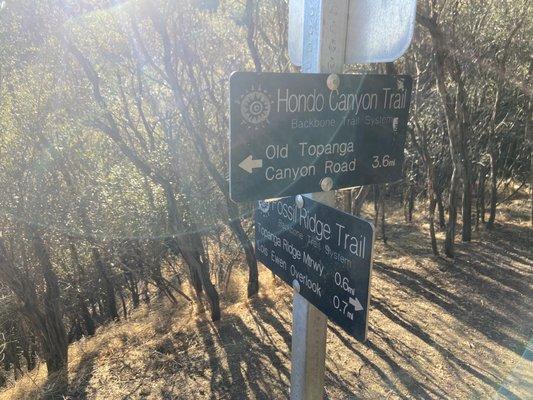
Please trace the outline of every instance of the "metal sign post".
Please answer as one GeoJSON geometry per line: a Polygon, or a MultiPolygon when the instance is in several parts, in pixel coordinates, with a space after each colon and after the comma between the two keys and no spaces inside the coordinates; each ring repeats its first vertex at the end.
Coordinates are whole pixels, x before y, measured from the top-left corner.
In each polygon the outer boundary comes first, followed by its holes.
{"type": "MultiPolygon", "coordinates": [[[[349,4],[349,10],[347,16],[347,33],[345,51],[345,63],[364,63],[391,62],[400,57],[407,49],[412,39],[416,14],[416,0],[389,0],[385,1],[367,0],[351,0],[349,4]]],[[[306,0],[289,0],[289,38],[288,43],[290,60],[296,65],[301,66],[303,57],[304,17],[304,9],[306,0]]]]}
{"type": "Polygon", "coordinates": [[[402,55],[411,40],[417,0],[289,0],[289,53],[292,63],[301,66],[301,74],[234,73],[230,80],[230,192],[232,200],[240,202],[295,195],[269,204],[261,203],[255,215],[256,229],[256,249],[259,260],[294,288],[290,400],[322,400],[324,395],[326,332],[327,316],[357,339],[366,340],[374,227],[369,223],[335,210],[334,189],[391,181],[400,178],[411,88],[411,78],[406,76],[340,75],[345,62],[377,62],[392,61],[402,55]],[[323,190],[303,196],[299,193],[323,190]]]}
{"type": "MultiPolygon", "coordinates": [[[[290,396],[291,400],[322,400],[324,394],[327,317],[305,299],[295,289],[293,299],[293,317],[291,367],[291,385],[290,396]]],[[[349,1],[345,0],[306,0],[304,8],[304,21],[302,57],[302,72],[307,73],[329,72],[334,73],[341,72],[344,65],[349,1]]],[[[307,195],[313,199],[333,207],[335,206],[335,195],[324,181],[325,192],[307,195]]]]}

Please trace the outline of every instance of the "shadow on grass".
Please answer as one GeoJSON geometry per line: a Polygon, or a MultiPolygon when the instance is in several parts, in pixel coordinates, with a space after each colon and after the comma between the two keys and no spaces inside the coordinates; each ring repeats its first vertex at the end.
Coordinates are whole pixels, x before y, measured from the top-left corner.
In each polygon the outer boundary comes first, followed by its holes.
{"type": "MultiPolygon", "coordinates": [[[[278,334],[282,337],[289,351],[291,347],[291,334],[283,323],[290,324],[280,313],[275,310],[275,302],[268,298],[264,298],[260,300],[252,300],[248,306],[248,309],[254,320],[260,332],[263,332],[269,342],[273,345],[276,345],[269,332],[268,325],[278,334]],[[271,310],[277,314],[275,316],[271,311],[271,310]]],[[[283,355],[290,357],[289,353],[283,355]]]]}
{"type": "Polygon", "coordinates": [[[387,317],[422,340],[428,345],[436,349],[446,360],[453,362],[465,372],[470,374],[494,388],[498,388],[499,384],[483,373],[479,371],[466,362],[457,357],[455,354],[437,342],[415,322],[410,322],[405,319],[397,312],[393,308],[389,307],[384,303],[380,301],[373,301],[373,307],[378,310],[387,317]]]}
{"type": "Polygon", "coordinates": [[[97,359],[101,349],[99,347],[88,352],[84,352],[79,361],[75,375],[71,380],[70,385],[73,389],[68,392],[67,399],[78,400],[88,400],[91,398],[87,392],[87,389],[94,372],[94,367],[96,359],[97,359]]]}
{"type": "MultiPolygon", "coordinates": [[[[523,343],[510,336],[507,332],[508,328],[514,327],[514,322],[511,317],[513,309],[499,312],[473,300],[466,295],[458,296],[440,287],[425,277],[412,271],[379,263],[375,263],[374,269],[395,283],[409,289],[414,294],[422,297],[440,307],[453,317],[483,334],[487,340],[496,342],[501,346],[520,354],[523,343]]],[[[465,285],[469,285],[468,292],[475,284],[481,284],[468,274],[462,274],[465,285]]],[[[491,298],[487,297],[486,301],[491,302],[491,298]]]]}
{"type": "MultiPolygon", "coordinates": [[[[208,356],[211,374],[210,384],[211,390],[211,399],[227,398],[236,400],[246,398],[244,393],[248,388],[255,399],[265,399],[272,398],[272,393],[281,393],[287,389],[290,374],[285,365],[287,361],[280,357],[280,353],[277,346],[260,337],[243,322],[240,317],[232,315],[225,318],[224,322],[216,325],[201,320],[198,324],[198,329],[202,337],[203,343],[208,356]]],[[[257,323],[263,324],[262,320],[257,323]]]]}
{"type": "MultiPolygon", "coordinates": [[[[437,305],[466,325],[476,329],[487,338],[520,355],[524,341],[527,341],[527,326],[532,323],[525,324],[530,307],[529,299],[533,298],[533,291],[531,287],[533,262],[531,229],[527,227],[505,225],[492,232],[483,232],[479,240],[471,243],[458,243],[456,259],[451,263],[441,259],[435,260],[441,265],[445,264],[445,273],[441,278],[453,282],[454,293],[442,288],[435,276],[439,271],[426,267],[420,272],[381,263],[375,263],[375,270],[384,278],[406,289],[413,295],[420,296],[437,305]],[[507,333],[518,329],[524,331],[519,341],[512,337],[507,333]]],[[[424,233],[420,233],[412,240],[391,241],[390,246],[400,253],[420,254],[425,249],[419,245],[424,242],[424,233]]]]}

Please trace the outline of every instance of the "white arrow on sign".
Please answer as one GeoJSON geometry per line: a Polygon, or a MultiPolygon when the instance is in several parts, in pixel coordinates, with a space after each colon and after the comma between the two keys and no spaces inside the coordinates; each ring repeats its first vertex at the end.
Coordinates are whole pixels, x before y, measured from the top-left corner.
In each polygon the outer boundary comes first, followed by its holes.
{"type": "Polygon", "coordinates": [[[263,163],[263,159],[258,159],[254,160],[251,154],[247,158],[242,161],[239,165],[239,167],[251,174],[252,173],[254,168],[261,168],[263,163]]]}
{"type": "Polygon", "coordinates": [[[350,296],[349,301],[349,303],[353,305],[355,309],[355,311],[360,311],[364,310],[361,304],[357,298],[351,298],[350,296]]]}

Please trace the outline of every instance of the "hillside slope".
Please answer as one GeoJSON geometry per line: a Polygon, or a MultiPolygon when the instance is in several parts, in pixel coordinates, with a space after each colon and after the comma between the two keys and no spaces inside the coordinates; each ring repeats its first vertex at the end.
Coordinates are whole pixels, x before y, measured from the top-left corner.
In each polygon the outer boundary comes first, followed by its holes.
{"type": "MultiPolygon", "coordinates": [[[[522,355],[533,332],[532,299],[533,244],[530,227],[525,220],[528,210],[517,202],[501,212],[507,222],[492,233],[479,231],[471,244],[459,244],[457,262],[431,257],[427,234],[395,217],[388,230],[389,242],[377,244],[371,306],[369,340],[364,344],[356,342],[331,324],[328,330],[326,392],[329,399],[483,399],[495,396],[512,399],[532,399],[533,370],[531,352],[522,355]],[[508,222],[511,218],[524,217],[524,223],[508,222]]],[[[291,291],[263,268],[261,274],[262,288],[260,297],[251,301],[241,300],[224,308],[221,322],[213,324],[186,305],[175,307],[162,301],[138,310],[130,320],[100,328],[95,337],[70,345],[71,399],[286,399],[289,391],[291,326],[291,291]]],[[[30,374],[0,395],[1,400],[38,398],[44,379],[44,365],[37,372],[30,374]]]]}

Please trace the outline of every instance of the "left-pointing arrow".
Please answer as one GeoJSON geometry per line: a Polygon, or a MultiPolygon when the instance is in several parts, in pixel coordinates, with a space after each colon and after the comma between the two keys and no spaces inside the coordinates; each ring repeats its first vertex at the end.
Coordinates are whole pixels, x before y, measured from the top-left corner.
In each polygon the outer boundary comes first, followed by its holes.
{"type": "Polygon", "coordinates": [[[250,155],[242,161],[239,165],[239,167],[251,174],[252,173],[254,168],[261,168],[263,163],[263,159],[258,159],[254,160],[252,156],[253,155],[250,155]]]}

